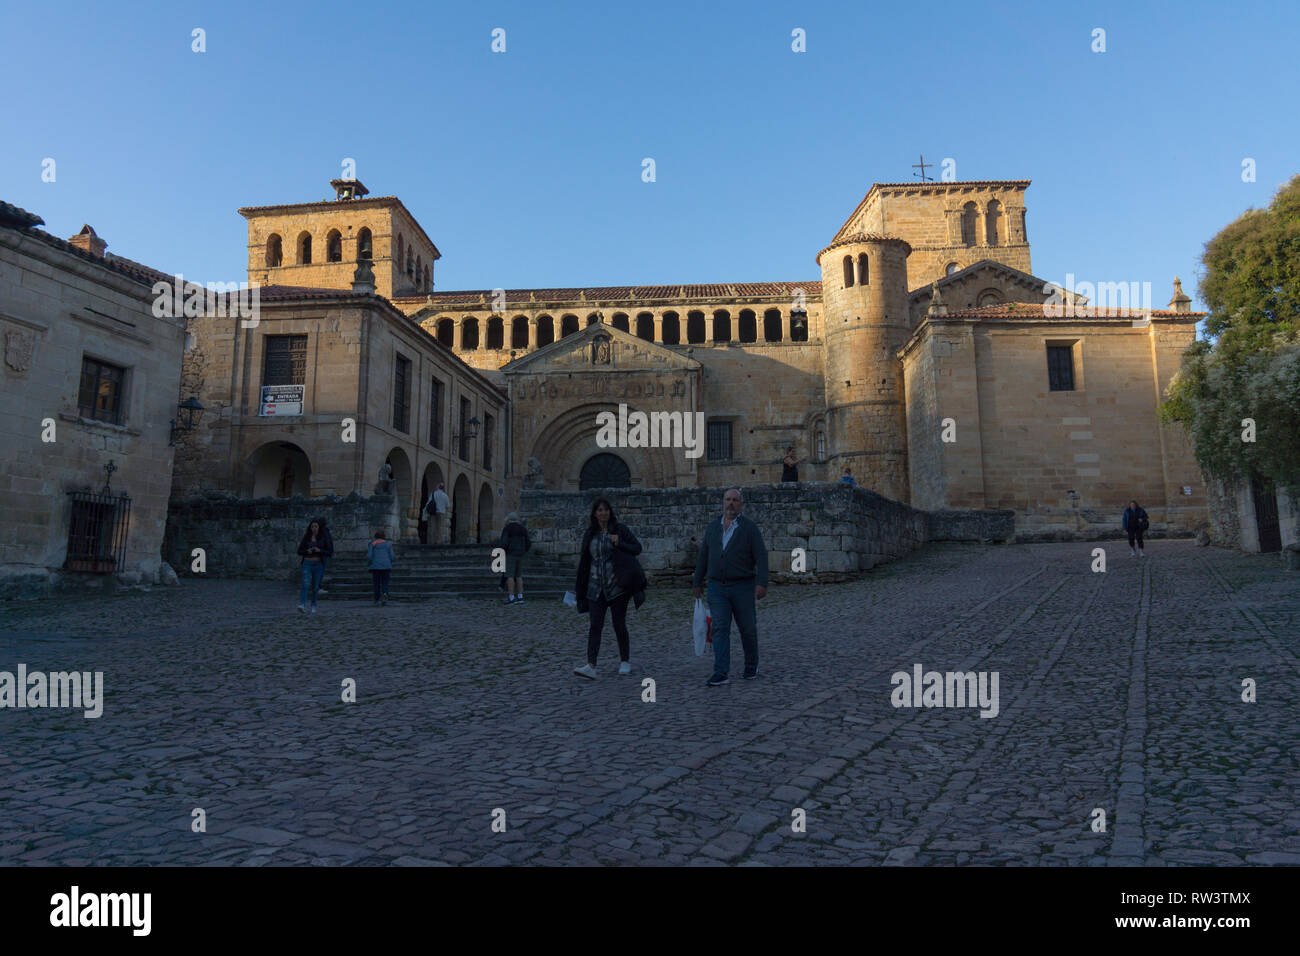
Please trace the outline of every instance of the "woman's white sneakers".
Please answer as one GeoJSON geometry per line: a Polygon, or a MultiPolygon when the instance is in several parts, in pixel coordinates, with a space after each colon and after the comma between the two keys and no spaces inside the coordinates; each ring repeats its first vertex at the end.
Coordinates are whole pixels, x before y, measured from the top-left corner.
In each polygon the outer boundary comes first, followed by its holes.
{"type": "Polygon", "coordinates": [[[597,675],[596,669],[589,664],[585,664],[574,669],[574,674],[590,679],[596,679],[597,675]]]}
{"type": "Polygon", "coordinates": [[[631,672],[630,662],[626,661],[621,661],[618,672],[621,675],[629,675],[631,672]]]}

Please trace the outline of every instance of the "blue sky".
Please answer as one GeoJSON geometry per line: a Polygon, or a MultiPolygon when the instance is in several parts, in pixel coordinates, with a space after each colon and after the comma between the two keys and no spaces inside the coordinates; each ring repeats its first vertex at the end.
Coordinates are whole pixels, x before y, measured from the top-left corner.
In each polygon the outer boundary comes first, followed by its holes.
{"type": "Polygon", "coordinates": [[[67,238],[89,221],[116,253],[202,281],[245,279],[246,231],[238,206],[325,199],[347,156],[373,195],[398,194],[440,248],[437,289],[820,279],[814,259],[873,182],[910,180],[920,152],[929,163],[954,158],[958,179],[1030,179],[1028,224],[1035,273],[1050,280],[1151,281],[1156,305],[1168,301],[1175,273],[1193,296],[1203,243],[1246,208],[1266,205],[1277,187],[1300,170],[1300,124],[1295,121],[1300,75],[1300,8],[1293,4],[963,3],[902,4],[770,2],[360,4],[215,2],[157,5],[124,0],[112,4],[6,5],[0,17],[9,77],[26,78],[7,100],[0,197],[42,215],[49,231],[67,238]],[[793,29],[806,30],[807,53],[791,52],[793,29]],[[506,53],[491,52],[491,31],[505,29],[506,53]],[[206,30],[206,53],[190,50],[195,27],[206,30]],[[1106,53],[1091,52],[1093,29],[1105,29],[1106,53]],[[56,182],[40,180],[45,157],[56,159],[56,182]],[[657,182],[641,181],[645,157],[655,159],[657,182]],[[1245,157],[1256,162],[1257,182],[1241,181],[1245,157]]]}

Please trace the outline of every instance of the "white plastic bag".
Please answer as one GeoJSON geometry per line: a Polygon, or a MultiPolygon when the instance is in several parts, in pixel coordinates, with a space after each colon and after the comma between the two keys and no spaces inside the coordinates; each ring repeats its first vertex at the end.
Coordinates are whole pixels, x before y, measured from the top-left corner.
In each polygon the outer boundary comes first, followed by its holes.
{"type": "Polygon", "coordinates": [[[566,591],[563,597],[563,602],[566,606],[573,607],[577,607],[576,593],[570,591],[566,591]]]}
{"type": "Polygon", "coordinates": [[[703,599],[697,598],[695,602],[693,621],[694,650],[696,656],[704,656],[707,646],[711,644],[711,617],[703,599]]]}

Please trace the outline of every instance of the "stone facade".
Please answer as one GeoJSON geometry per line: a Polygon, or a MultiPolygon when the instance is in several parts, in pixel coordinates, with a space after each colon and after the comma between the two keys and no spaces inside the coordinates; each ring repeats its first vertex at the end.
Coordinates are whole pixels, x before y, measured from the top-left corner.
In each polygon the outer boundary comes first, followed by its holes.
{"type": "Polygon", "coordinates": [[[504,515],[507,469],[505,395],[379,296],[367,293],[273,287],[261,289],[258,322],[245,329],[243,319],[203,316],[190,319],[191,346],[184,358],[184,392],[197,395],[208,411],[201,426],[180,441],[174,488],[178,499],[211,490],[248,498],[366,494],[375,491],[383,465],[391,464],[395,513],[388,525],[399,540],[416,540],[420,534],[421,509],[438,482],[444,483],[453,507],[455,541],[472,541],[497,529],[504,515]],[[290,375],[302,389],[302,406],[288,414],[265,414],[262,388],[274,371],[267,352],[288,342],[294,350],[290,375]]]}
{"type": "Polygon", "coordinates": [[[1191,534],[1206,525],[1206,490],[1187,439],[1178,428],[1158,425],[1157,406],[1195,333],[1195,313],[1155,312],[1141,320],[1107,314],[1072,318],[1050,317],[1044,307],[1013,305],[1003,308],[931,314],[914,333],[902,355],[908,391],[908,443],[911,465],[911,503],[922,508],[1008,508],[1016,510],[1018,534],[1023,539],[1100,535],[1118,528],[1127,500],[1136,498],[1151,516],[1153,534],[1191,534]],[[1046,349],[1067,346],[1073,359],[1071,390],[1051,390],[1046,349]]]}
{"type": "Polygon", "coordinates": [[[40,218],[0,202],[0,407],[0,444],[5,448],[0,517],[0,580],[0,595],[39,596],[61,582],[60,576],[112,577],[129,584],[158,581],[161,545],[172,472],[171,421],[175,419],[185,332],[182,321],[154,316],[152,283],[163,275],[105,252],[106,243],[88,226],[68,243],[37,229],[40,218]],[[110,502],[75,498],[74,493],[102,493],[108,481],[110,502]]]}
{"type": "Polygon", "coordinates": [[[1100,534],[1138,491],[1157,506],[1160,533],[1185,533],[1204,523],[1204,491],[1179,435],[1158,425],[1154,412],[1199,318],[1182,300],[1171,313],[1151,313],[1141,332],[1131,323],[1086,323],[1043,316],[1045,303],[1084,304],[1086,300],[1032,275],[1025,200],[1028,180],[875,184],[818,257],[819,281],[487,290],[436,293],[425,281],[420,257],[437,258],[436,247],[411,238],[414,221],[396,199],[352,199],[241,210],[249,220],[250,275],[336,287],[346,285],[347,239],[380,208],[396,218],[374,235],[377,290],[444,346],[507,391],[508,480],[563,489],[583,488],[614,454],[630,488],[743,485],[778,479],[784,448],[795,445],[802,480],[834,480],[846,466],[865,487],[928,510],[1015,508],[1018,532],[1027,537],[1100,534]],[[598,447],[598,415],[624,403],[632,410],[704,415],[707,452],[697,459],[664,448],[598,447]],[[271,230],[281,237],[339,229],[343,264],[257,267],[271,230]],[[1047,339],[1075,343],[1081,388],[1044,400],[1047,339]],[[932,437],[945,418],[959,418],[969,426],[956,446],[937,448],[932,437]],[[1001,321],[1007,308],[1038,309],[1046,324],[1028,331],[1001,321]],[[948,313],[981,313],[967,326],[930,318],[948,313]],[[381,261],[397,262],[382,280],[381,261]],[[1045,402],[1062,408],[1044,418],[1045,402]],[[415,241],[415,264],[404,272],[415,241]]]}
{"type": "MultiPolygon", "coordinates": [[[[1015,532],[1009,512],[927,514],[876,493],[836,482],[765,485],[744,488],[745,514],[759,525],[769,550],[769,569],[772,580],[790,582],[828,580],[867,569],[913,551],[929,540],[1008,540],[1015,532]],[[792,572],[792,552],[797,548],[805,549],[806,571],[792,572]]],[[[592,503],[599,497],[608,497],[619,520],[626,524],[643,544],[642,565],[657,580],[693,573],[701,536],[707,524],[720,514],[724,487],[660,488],[656,489],[606,489],[581,492],[523,491],[521,513],[537,551],[577,563],[582,536],[588,524],[592,503]]]]}
{"type": "Polygon", "coordinates": [[[161,548],[167,560],[181,577],[193,576],[193,549],[203,548],[206,568],[202,573],[215,577],[294,578],[298,575],[301,561],[296,549],[310,522],[323,517],[332,537],[336,555],[351,551],[364,554],[375,529],[390,529],[395,503],[391,495],[363,495],[246,499],[214,492],[200,496],[173,499],[167,518],[165,539],[161,548]]]}
{"type": "MultiPolygon", "coordinates": [[[[1261,538],[1254,491],[1249,481],[1227,481],[1215,479],[1208,483],[1209,501],[1209,541],[1216,545],[1254,553],[1261,552],[1261,538]]],[[[1287,494],[1281,487],[1274,490],[1276,501],[1279,537],[1284,559],[1293,567],[1300,561],[1300,499],[1287,494]]]]}

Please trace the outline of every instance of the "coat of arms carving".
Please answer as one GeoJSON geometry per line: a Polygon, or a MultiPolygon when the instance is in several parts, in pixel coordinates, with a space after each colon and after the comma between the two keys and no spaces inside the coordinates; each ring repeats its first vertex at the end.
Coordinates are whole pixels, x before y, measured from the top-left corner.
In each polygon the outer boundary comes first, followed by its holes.
{"type": "Polygon", "coordinates": [[[5,364],[15,371],[23,372],[30,369],[34,349],[35,339],[33,335],[19,330],[6,330],[4,341],[4,352],[5,364]]]}

